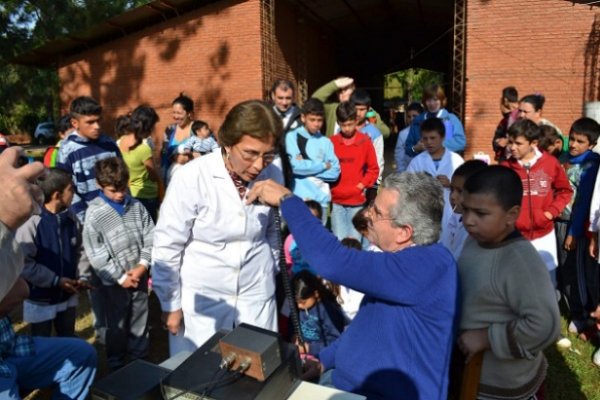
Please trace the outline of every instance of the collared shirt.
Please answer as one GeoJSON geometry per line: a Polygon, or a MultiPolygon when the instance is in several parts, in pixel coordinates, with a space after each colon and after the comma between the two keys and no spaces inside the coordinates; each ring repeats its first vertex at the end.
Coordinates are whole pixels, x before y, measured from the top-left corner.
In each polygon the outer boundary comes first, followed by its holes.
{"type": "Polygon", "coordinates": [[[12,372],[4,359],[8,356],[14,356],[21,357],[30,356],[35,354],[34,343],[32,337],[21,335],[17,336],[14,331],[12,324],[9,317],[0,318],[0,377],[10,377],[12,372]]]}

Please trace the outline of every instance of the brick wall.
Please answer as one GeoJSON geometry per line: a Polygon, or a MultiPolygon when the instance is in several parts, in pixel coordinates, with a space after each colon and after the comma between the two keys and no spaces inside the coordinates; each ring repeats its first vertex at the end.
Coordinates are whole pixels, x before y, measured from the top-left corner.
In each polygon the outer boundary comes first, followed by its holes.
{"type": "Polygon", "coordinates": [[[166,126],[171,123],[171,102],[182,90],[195,101],[196,117],[205,120],[216,130],[229,109],[240,101],[252,98],[260,98],[262,94],[260,39],[260,0],[237,1],[229,0],[215,3],[105,44],[64,60],[59,68],[62,107],[66,109],[73,98],[80,95],[91,95],[100,101],[105,110],[103,128],[108,134],[113,132],[114,120],[117,115],[128,112],[141,103],[146,103],[156,108],[161,118],[155,134],[160,137],[166,126]]]}
{"type": "Polygon", "coordinates": [[[585,76],[587,58],[589,71],[590,52],[598,54],[588,43],[593,30],[595,15],[600,12],[600,8],[573,4],[564,0],[467,0],[467,40],[465,125],[468,140],[467,157],[475,151],[484,151],[491,155],[491,139],[496,126],[501,117],[499,109],[499,100],[502,88],[511,85],[516,86],[521,96],[537,92],[544,94],[546,98],[543,116],[556,124],[567,135],[571,123],[582,115],[584,104],[584,93],[588,92],[585,76]]]}

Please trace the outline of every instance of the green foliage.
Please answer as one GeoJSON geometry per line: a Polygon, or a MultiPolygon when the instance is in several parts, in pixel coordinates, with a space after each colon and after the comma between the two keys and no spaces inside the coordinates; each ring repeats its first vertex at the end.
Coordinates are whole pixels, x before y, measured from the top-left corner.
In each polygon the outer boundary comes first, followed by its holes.
{"type": "Polygon", "coordinates": [[[410,102],[421,100],[423,89],[427,86],[433,84],[440,84],[444,82],[444,74],[439,72],[422,69],[409,69],[401,71],[395,72],[384,76],[384,98],[387,100],[400,100],[410,102]]]}
{"type": "Polygon", "coordinates": [[[150,0],[4,0],[0,6],[0,133],[27,133],[32,134],[38,122],[57,119],[59,112],[58,92],[59,88],[56,70],[40,69],[9,64],[10,60],[19,54],[40,46],[52,40],[62,36],[75,33],[125,11],[148,3],[150,0]]]}

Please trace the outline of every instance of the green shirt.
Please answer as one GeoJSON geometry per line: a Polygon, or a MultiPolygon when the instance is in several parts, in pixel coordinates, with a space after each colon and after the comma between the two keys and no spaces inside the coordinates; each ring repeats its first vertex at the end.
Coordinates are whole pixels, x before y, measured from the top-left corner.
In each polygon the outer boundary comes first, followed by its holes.
{"type": "Polygon", "coordinates": [[[142,143],[130,151],[122,151],[122,156],[129,169],[130,179],[129,187],[132,196],[136,198],[149,199],[153,199],[158,197],[158,184],[150,179],[150,175],[144,163],[148,160],[152,158],[152,150],[147,143],[142,143]]]}

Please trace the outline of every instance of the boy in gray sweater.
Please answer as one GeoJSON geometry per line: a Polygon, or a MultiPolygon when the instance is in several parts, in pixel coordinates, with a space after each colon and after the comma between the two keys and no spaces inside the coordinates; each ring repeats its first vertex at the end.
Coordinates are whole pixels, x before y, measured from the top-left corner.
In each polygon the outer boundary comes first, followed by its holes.
{"type": "Polygon", "coordinates": [[[546,376],[547,362],[542,351],[556,340],[560,332],[560,317],[555,293],[544,263],[535,248],[515,228],[515,223],[519,215],[523,190],[520,178],[513,170],[502,166],[490,166],[474,174],[465,182],[462,200],[463,223],[469,235],[458,261],[462,295],[460,333],[457,341],[459,349],[464,353],[468,362],[476,353],[484,352],[478,399],[525,399],[543,393],[543,384],[546,376]]]}
{"type": "Polygon", "coordinates": [[[93,269],[100,279],[104,290],[100,293],[106,295],[107,312],[106,351],[109,368],[115,370],[123,366],[127,355],[132,359],[145,357],[148,350],[148,271],[150,264],[154,225],[150,216],[143,205],[128,194],[129,173],[123,160],[116,157],[99,160],[95,166],[95,176],[101,191],[98,197],[91,201],[86,212],[83,235],[84,247],[93,269]]]}

